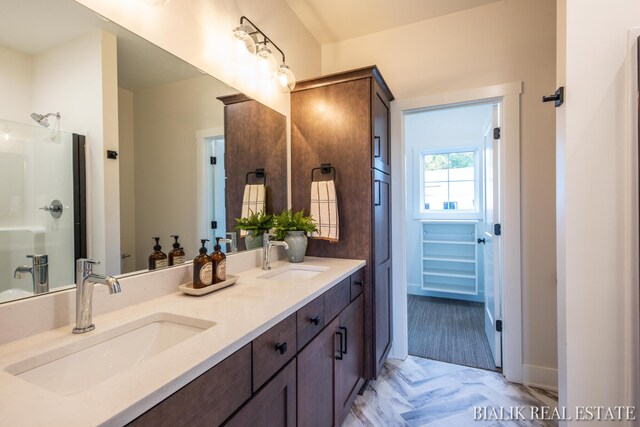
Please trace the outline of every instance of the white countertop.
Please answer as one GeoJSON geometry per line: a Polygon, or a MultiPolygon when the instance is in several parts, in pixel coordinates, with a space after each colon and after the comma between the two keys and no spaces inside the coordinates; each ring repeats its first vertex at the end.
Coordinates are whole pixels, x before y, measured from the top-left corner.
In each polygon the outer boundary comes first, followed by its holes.
{"type": "MultiPolygon", "coordinates": [[[[365,261],[355,260],[307,257],[304,264],[329,267],[328,269],[302,283],[281,282],[256,278],[264,273],[259,267],[238,274],[239,278],[235,285],[200,297],[188,296],[177,292],[94,317],[97,330],[81,335],[73,335],[69,325],[0,346],[0,426],[80,426],[97,425],[120,426],[134,419],[164,399],[345,278],[365,265],[365,261]],[[5,371],[7,367],[24,360],[109,330],[158,312],[176,314],[215,322],[216,325],[130,368],[83,392],[67,396],[58,395],[23,380],[5,371]]],[[[285,260],[272,263],[273,270],[288,265],[285,260]]],[[[128,292],[123,285],[122,292],[128,292]]]]}

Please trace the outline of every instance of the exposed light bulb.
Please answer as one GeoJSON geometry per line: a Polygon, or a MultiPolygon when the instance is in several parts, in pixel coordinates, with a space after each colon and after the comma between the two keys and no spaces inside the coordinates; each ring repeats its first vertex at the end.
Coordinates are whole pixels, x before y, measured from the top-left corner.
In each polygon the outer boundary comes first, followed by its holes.
{"type": "Polygon", "coordinates": [[[278,82],[278,85],[281,91],[286,92],[290,92],[294,89],[296,82],[295,77],[289,66],[283,63],[279,66],[276,74],[278,82]]]}
{"type": "Polygon", "coordinates": [[[4,133],[4,137],[5,141],[9,141],[10,140],[10,136],[9,132],[5,131],[4,133]]]}
{"type": "Polygon", "coordinates": [[[237,45],[242,47],[252,54],[256,54],[256,41],[255,36],[250,33],[255,31],[253,28],[247,25],[242,25],[237,27],[233,30],[237,45]]]}
{"type": "Polygon", "coordinates": [[[256,55],[258,59],[259,67],[259,72],[260,76],[264,79],[271,79],[276,74],[277,68],[277,62],[270,49],[267,48],[266,45],[261,45],[256,55]]]}

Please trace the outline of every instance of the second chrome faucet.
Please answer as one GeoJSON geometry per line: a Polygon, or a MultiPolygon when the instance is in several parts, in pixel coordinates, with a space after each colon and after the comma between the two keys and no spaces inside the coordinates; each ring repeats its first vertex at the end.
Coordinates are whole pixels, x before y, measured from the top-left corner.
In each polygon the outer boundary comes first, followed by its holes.
{"type": "Polygon", "coordinates": [[[287,250],[289,249],[288,244],[282,241],[273,241],[270,239],[276,235],[264,232],[263,239],[263,255],[262,270],[271,270],[270,263],[270,256],[271,248],[275,246],[283,246],[287,250]]]}

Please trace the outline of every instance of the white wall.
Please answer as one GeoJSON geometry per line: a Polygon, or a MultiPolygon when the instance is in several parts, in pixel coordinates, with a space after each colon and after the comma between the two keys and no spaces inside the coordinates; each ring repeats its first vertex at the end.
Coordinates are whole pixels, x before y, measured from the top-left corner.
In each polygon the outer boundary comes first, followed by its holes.
{"type": "Polygon", "coordinates": [[[135,241],[136,237],[135,232],[135,173],[134,138],[134,97],[131,91],[119,88],[118,93],[119,150],[118,163],[119,161],[120,182],[120,253],[127,253],[131,256],[122,260],[122,273],[135,271],[136,260],[135,241]]]}
{"type": "MultiPolygon", "coordinates": [[[[8,48],[4,46],[0,46],[0,92],[2,95],[2,100],[0,103],[0,119],[4,119],[14,121],[26,123],[30,120],[29,116],[32,112],[31,105],[33,61],[31,56],[8,48]]],[[[0,132],[2,129],[1,122],[0,124],[0,132]]]]}
{"type": "MultiPolygon", "coordinates": [[[[637,272],[637,207],[631,203],[637,193],[637,175],[633,172],[633,154],[637,131],[630,99],[636,99],[634,76],[627,76],[627,57],[634,48],[627,43],[628,29],[640,25],[640,3],[632,0],[618,0],[604,3],[596,0],[566,0],[566,21],[560,24],[559,51],[566,47],[566,57],[557,82],[567,87],[566,103],[558,110],[558,156],[557,167],[558,193],[565,196],[558,198],[558,254],[560,377],[560,403],[572,407],[576,405],[638,405],[637,378],[637,334],[637,279],[633,280],[632,270],[637,272]]],[[[559,15],[563,14],[565,2],[561,2],[559,15]]]]}
{"type": "Polygon", "coordinates": [[[102,31],[97,31],[46,51],[34,57],[34,71],[32,109],[38,112],[61,112],[60,128],[66,131],[85,134],[89,164],[87,177],[90,188],[87,203],[88,224],[91,235],[88,239],[89,256],[103,262],[95,271],[114,273],[119,272],[119,232],[114,233],[112,229],[118,230],[119,203],[112,190],[118,187],[117,161],[107,165],[105,149],[117,149],[117,89],[116,42],[114,36],[102,31]],[[105,220],[106,213],[116,212],[115,219],[105,220]]]}
{"type": "Polygon", "coordinates": [[[170,235],[180,235],[180,242],[185,250],[187,260],[196,257],[200,236],[195,235],[199,207],[196,181],[198,143],[195,132],[214,128],[223,129],[224,123],[223,104],[215,97],[234,93],[232,89],[207,75],[169,84],[134,91],[133,100],[134,133],[135,217],[136,270],[147,268],[147,259],[153,248],[152,236],[160,236],[163,253],[169,253],[173,240],[170,235]]]}
{"type": "Polygon", "coordinates": [[[75,0],[130,30],[255,99],[285,115],[289,114],[289,95],[277,91],[274,81],[268,84],[257,78],[253,67],[244,67],[235,44],[232,29],[239,25],[240,16],[245,15],[257,25],[285,52],[287,61],[298,79],[317,76],[320,71],[320,48],[317,42],[283,0],[189,0],[173,1],[163,6],[152,6],[141,0],[75,0]]]}
{"type": "Polygon", "coordinates": [[[524,81],[524,92],[521,98],[521,157],[523,305],[523,352],[526,382],[539,382],[553,388],[557,363],[556,332],[555,176],[555,123],[553,106],[540,103],[541,96],[555,91],[555,0],[508,0],[337,43],[322,46],[322,73],[330,73],[376,63],[397,99],[411,98],[518,81],[524,81]]]}

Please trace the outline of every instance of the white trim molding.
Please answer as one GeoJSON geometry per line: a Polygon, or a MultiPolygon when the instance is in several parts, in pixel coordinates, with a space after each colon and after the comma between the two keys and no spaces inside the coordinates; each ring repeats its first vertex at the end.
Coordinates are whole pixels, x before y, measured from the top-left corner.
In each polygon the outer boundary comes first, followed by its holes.
{"type": "Polygon", "coordinates": [[[543,389],[554,391],[558,391],[558,370],[550,368],[526,364],[523,364],[523,384],[543,389]]]}
{"type": "MultiPolygon", "coordinates": [[[[522,81],[510,83],[459,91],[398,100],[391,103],[392,148],[392,231],[394,238],[392,243],[393,257],[393,344],[390,357],[405,359],[408,353],[407,310],[407,266],[405,220],[406,212],[412,212],[411,195],[406,195],[408,166],[405,152],[403,114],[416,110],[496,100],[502,103],[501,119],[502,133],[500,176],[502,192],[500,207],[502,214],[502,268],[503,372],[507,380],[518,383],[523,383],[521,249],[520,162],[520,96],[522,92],[522,81]]],[[[532,379],[541,378],[541,382],[547,376],[535,374],[532,379]]]]}

